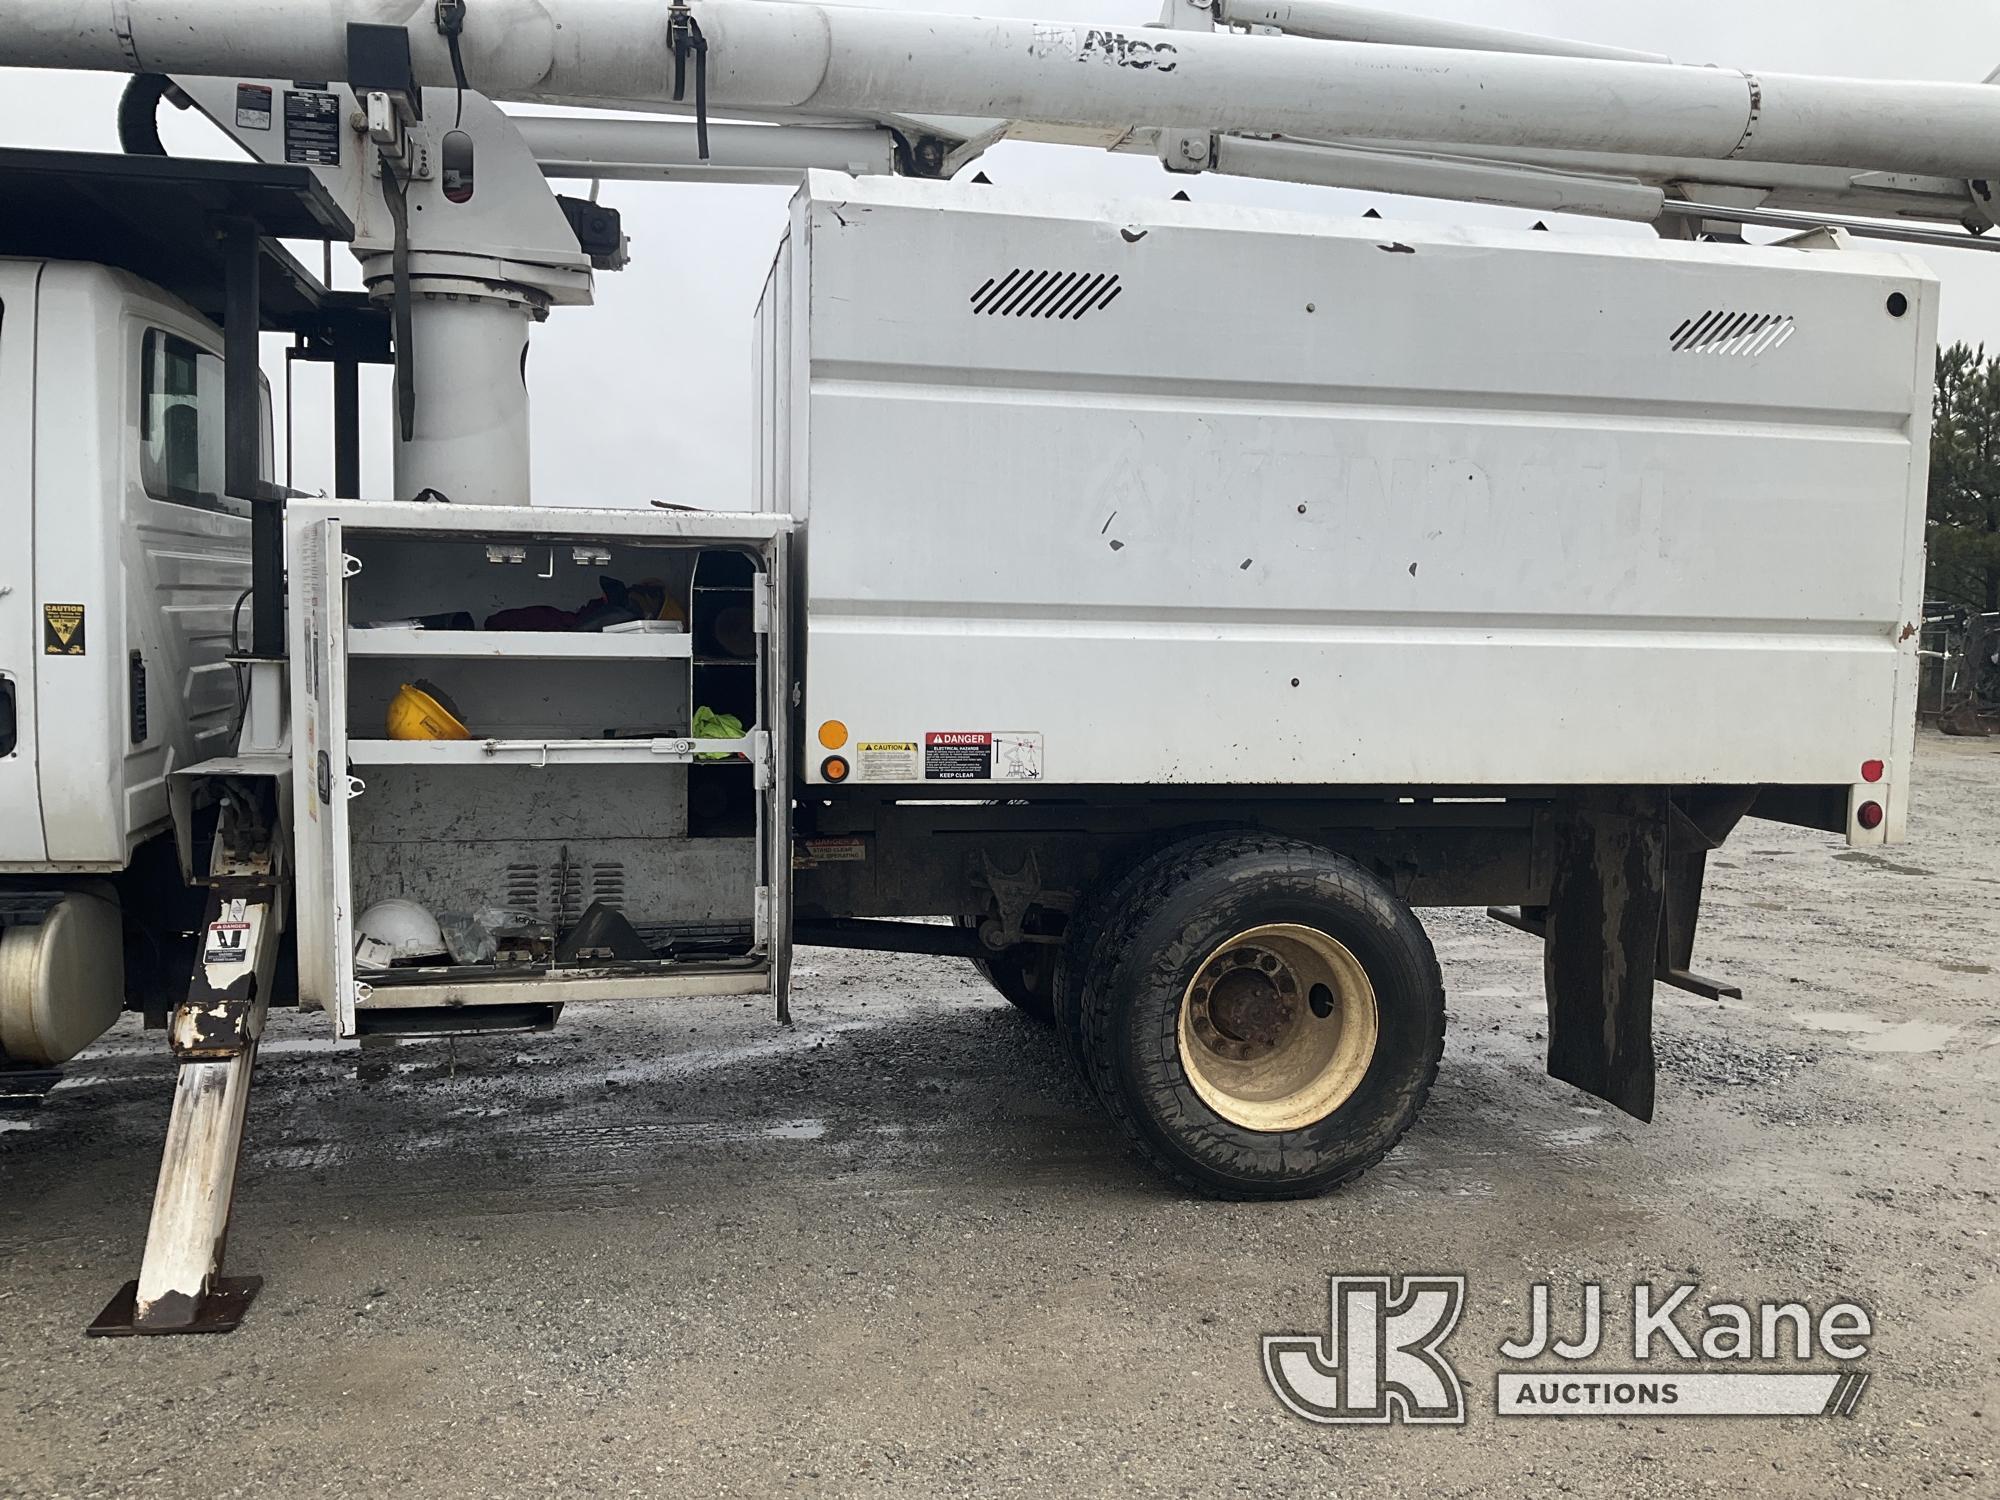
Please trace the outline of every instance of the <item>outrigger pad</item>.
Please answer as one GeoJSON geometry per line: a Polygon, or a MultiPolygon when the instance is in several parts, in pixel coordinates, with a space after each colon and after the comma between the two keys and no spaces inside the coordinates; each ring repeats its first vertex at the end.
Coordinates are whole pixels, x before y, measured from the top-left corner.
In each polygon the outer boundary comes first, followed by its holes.
{"type": "Polygon", "coordinates": [[[241,1323],[262,1285],[262,1277],[216,1277],[206,1295],[195,1304],[188,1320],[170,1325],[135,1326],[137,1279],[125,1283],[85,1332],[90,1337],[158,1336],[182,1334],[229,1333],[241,1323]]]}
{"type": "Polygon", "coordinates": [[[1560,826],[1545,931],[1545,988],[1549,1017],[1548,1072],[1646,1122],[1652,1119],[1655,1095],[1655,1061],[1652,1042],[1652,1001],[1666,882],[1667,806],[1665,796],[1620,796],[1573,809],[1560,826]]]}

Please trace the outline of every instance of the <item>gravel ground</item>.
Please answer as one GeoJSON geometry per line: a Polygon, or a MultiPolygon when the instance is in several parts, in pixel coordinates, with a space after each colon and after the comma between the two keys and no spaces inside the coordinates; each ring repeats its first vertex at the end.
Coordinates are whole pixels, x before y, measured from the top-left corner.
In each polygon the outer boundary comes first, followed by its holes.
{"type": "Polygon", "coordinates": [[[362,1063],[312,1016],[275,1017],[253,1103],[229,1261],[267,1279],[249,1322],[229,1338],[86,1342],[79,1332],[139,1257],[172,1077],[159,1043],[126,1024],[80,1061],[37,1118],[0,1121],[0,1492],[9,1495],[1155,1495],[2000,1495],[2000,1121],[2000,743],[1924,739],[1913,841],[1875,854],[1774,825],[1750,824],[1714,862],[1697,967],[1744,985],[1740,1004],[1659,993],[1660,1118],[1642,1127],[1545,1077],[1537,947],[1471,911],[1426,913],[1444,965],[1454,1022],[1436,1093],[1406,1143],[1355,1187],[1320,1202],[1230,1206],[1182,1197],[1124,1155],[1066,1070],[1054,1044],[953,961],[802,952],[791,1031],[740,1001],[577,1011],[554,1036],[410,1045],[362,1063]],[[1521,1329],[1529,1284],[1548,1280],[1573,1319],[1576,1281],[1603,1281],[1610,1303],[1644,1277],[1736,1298],[1857,1299],[1873,1310],[1872,1383],[1854,1419],[1507,1420],[1492,1414],[1498,1342],[1521,1329]],[[1260,1376],[1259,1335],[1325,1328],[1328,1272],[1464,1272],[1470,1305],[1448,1348],[1466,1378],[1472,1413],[1465,1429],[1313,1427],[1282,1412],[1260,1376]]]}

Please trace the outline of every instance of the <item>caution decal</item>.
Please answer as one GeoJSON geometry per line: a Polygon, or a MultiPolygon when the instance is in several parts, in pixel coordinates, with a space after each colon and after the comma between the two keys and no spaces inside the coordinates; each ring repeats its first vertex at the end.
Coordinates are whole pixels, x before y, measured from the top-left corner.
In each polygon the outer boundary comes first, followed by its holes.
{"type": "Polygon", "coordinates": [[[920,780],[920,746],[914,741],[876,741],[856,743],[855,750],[857,779],[864,782],[899,782],[920,780]]]}
{"type": "Polygon", "coordinates": [[[43,606],[44,622],[44,653],[49,655],[82,656],[86,654],[86,613],[84,605],[48,603],[43,606]]]}

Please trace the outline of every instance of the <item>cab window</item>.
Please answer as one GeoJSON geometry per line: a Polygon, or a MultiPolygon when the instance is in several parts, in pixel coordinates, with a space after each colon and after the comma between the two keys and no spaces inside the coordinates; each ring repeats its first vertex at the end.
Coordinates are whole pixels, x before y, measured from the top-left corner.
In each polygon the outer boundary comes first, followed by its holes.
{"type": "MultiPolygon", "coordinates": [[[[145,334],[142,353],[141,478],[145,492],[153,498],[247,516],[247,503],[225,495],[224,398],[223,360],[182,337],[151,328],[145,334]]],[[[260,473],[268,479],[271,468],[269,382],[262,382],[260,473]]]]}

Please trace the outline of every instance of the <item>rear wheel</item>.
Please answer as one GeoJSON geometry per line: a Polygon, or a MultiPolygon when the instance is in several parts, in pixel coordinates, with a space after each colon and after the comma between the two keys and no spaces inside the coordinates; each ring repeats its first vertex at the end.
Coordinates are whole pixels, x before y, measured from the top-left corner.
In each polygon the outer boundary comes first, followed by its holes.
{"type": "Polygon", "coordinates": [[[1055,953],[1051,982],[1054,1024],[1077,1071],[1094,1093],[1099,1084],[1083,1051],[1084,986],[1090,963],[1113,915],[1126,907],[1152,881],[1154,869],[1197,841],[1229,841],[1232,847],[1281,849],[1291,846],[1292,841],[1250,830],[1211,830],[1198,835],[1184,832],[1178,837],[1129,850],[1098,879],[1081,890],[1055,953]]]}
{"type": "Polygon", "coordinates": [[[1298,1197],[1324,1192],[1356,1176],[1388,1151],[1413,1122],[1435,1077],[1446,1023],[1441,978],[1429,940],[1408,905],[1352,860],[1316,847],[1256,834],[1208,836],[1164,850],[1133,871],[1110,896],[1075,999],[1080,1051],[1097,1092],[1145,1156],[1177,1180],[1204,1193],[1245,1198],[1298,1197]]]}
{"type": "Polygon", "coordinates": [[[1095,1085],[1082,1049],[1082,985],[1092,951],[1101,932],[1111,883],[1091,887],[1082,892],[1065,928],[1061,943],[1056,947],[1051,979],[1052,1019],[1060,1041],[1077,1072],[1094,1091],[1095,1085]]]}

